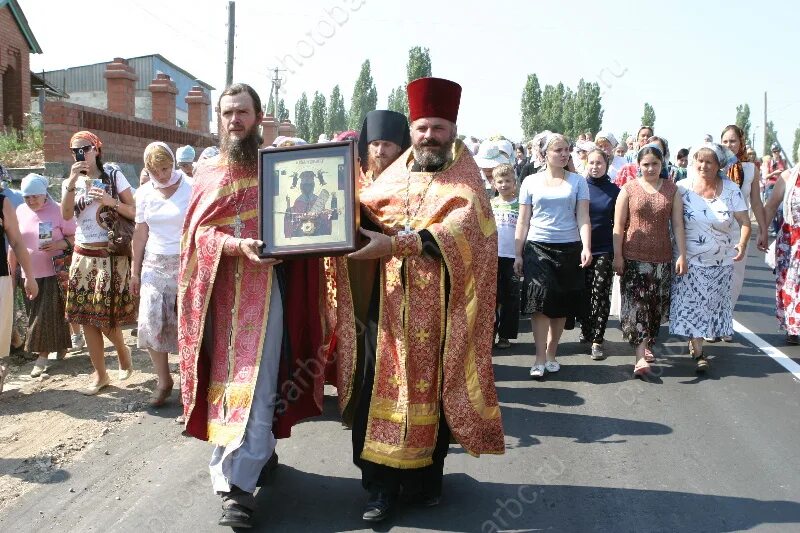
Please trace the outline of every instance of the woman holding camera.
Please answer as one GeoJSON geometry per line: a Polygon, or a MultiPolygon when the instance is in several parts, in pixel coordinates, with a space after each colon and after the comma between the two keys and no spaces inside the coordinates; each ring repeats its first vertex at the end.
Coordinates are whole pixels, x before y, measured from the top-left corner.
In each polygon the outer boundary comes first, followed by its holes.
{"type": "Polygon", "coordinates": [[[135,214],[135,205],[128,181],[120,171],[102,163],[102,143],[97,136],[86,130],[74,134],[69,144],[75,158],[68,178],[63,182],[61,208],[65,220],[76,219],[75,246],[70,274],[66,306],[66,314],[69,322],[83,325],[84,334],[95,373],[91,384],[81,392],[87,395],[95,395],[111,382],[105,366],[103,334],[113,343],[119,358],[119,380],[126,380],[132,373],[131,351],[124,343],[121,326],[136,323],[137,300],[129,293],[130,261],[127,256],[110,255],[108,248],[109,217],[121,216],[133,221],[135,214]],[[113,190],[118,191],[116,198],[109,193],[113,190]]]}

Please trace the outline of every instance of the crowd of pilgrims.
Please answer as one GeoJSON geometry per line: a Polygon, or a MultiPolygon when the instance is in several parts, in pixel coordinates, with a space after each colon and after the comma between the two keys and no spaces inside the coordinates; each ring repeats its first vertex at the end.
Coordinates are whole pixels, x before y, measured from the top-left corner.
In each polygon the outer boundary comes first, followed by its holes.
{"type": "MultiPolygon", "coordinates": [[[[776,317],[788,343],[797,344],[800,333],[800,196],[800,165],[790,168],[777,145],[761,161],[747,144],[740,127],[726,126],[716,141],[709,136],[677,151],[673,163],[668,142],[646,126],[620,143],[611,132],[586,133],[573,140],[555,132],[542,132],[527,142],[515,144],[500,135],[481,141],[469,136],[464,142],[481,170],[498,232],[497,292],[495,349],[507,349],[517,337],[521,316],[530,315],[536,344],[530,376],[536,379],[559,370],[558,345],[564,329],[580,328],[580,340],[593,360],[605,359],[604,342],[609,315],[618,315],[623,337],[630,343],[635,377],[647,375],[659,355],[652,350],[661,325],[669,321],[669,334],[685,337],[698,373],[710,368],[702,343],[731,340],[733,311],[743,285],[747,248],[751,240],[751,219],[757,222],[756,244],[776,270],[776,317]]],[[[12,190],[3,169],[2,216],[0,273],[0,358],[15,349],[38,355],[30,375],[37,378],[73,350],[87,349],[95,373],[92,384],[81,391],[92,396],[112,382],[104,358],[104,336],[114,345],[118,358],[117,380],[126,380],[133,371],[131,352],[123,340],[122,327],[137,327],[137,346],[149,352],[158,380],[150,405],[163,405],[174,390],[167,354],[177,352],[176,294],[181,234],[191,192],[195,151],[190,145],[173,152],[166,143],[154,142],[145,149],[138,190],[134,190],[118,166],[102,161],[103,142],[87,131],[75,133],[69,147],[76,161],[61,187],[61,204],[50,195],[50,179],[33,173],[23,178],[20,190],[12,190]],[[131,257],[107,254],[104,215],[135,221],[131,257]],[[13,326],[15,290],[23,291],[27,326],[21,337],[13,326]]],[[[273,147],[305,144],[304,139],[280,137],[273,147]]],[[[358,139],[357,131],[336,134],[335,140],[358,139]]],[[[0,392],[10,368],[0,364],[0,392]]],[[[211,146],[198,159],[217,155],[211,146]]]]}

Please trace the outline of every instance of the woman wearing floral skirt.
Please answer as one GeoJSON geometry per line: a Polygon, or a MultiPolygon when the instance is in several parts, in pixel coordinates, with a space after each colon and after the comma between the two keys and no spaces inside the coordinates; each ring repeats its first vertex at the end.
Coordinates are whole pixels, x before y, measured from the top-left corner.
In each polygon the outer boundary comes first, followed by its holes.
{"type": "Polygon", "coordinates": [[[679,253],[674,268],[677,275],[686,273],[686,252],[683,221],[683,206],[674,182],[659,178],[664,163],[663,154],[658,146],[646,145],[638,152],[637,159],[641,176],[623,186],[616,202],[614,228],[614,269],[621,277],[622,306],[620,319],[623,335],[635,349],[634,376],[647,374],[655,357],[651,350],[661,324],[669,315],[673,252],[670,236],[670,221],[679,253]]]}
{"type": "MultiPolygon", "coordinates": [[[[776,314],[780,328],[787,332],[786,343],[794,345],[800,344],[800,163],[792,169],[785,171],[777,182],[765,206],[765,220],[772,220],[780,204],[783,203],[784,222],[777,236],[775,250],[776,270],[776,314]]],[[[759,242],[766,242],[768,228],[766,224],[760,228],[761,234],[759,242]]],[[[800,146],[795,157],[800,154],[800,146]]]]}
{"type": "Polygon", "coordinates": [[[732,152],[717,144],[707,143],[690,154],[691,167],[689,177],[679,183],[678,188],[683,204],[683,214],[686,237],[688,275],[674,280],[670,313],[670,333],[689,337],[689,349],[696,362],[698,372],[707,371],[709,364],[703,352],[703,338],[729,337],[733,332],[732,280],[734,275],[734,263],[744,258],[750,235],[750,219],[741,188],[724,174],[725,169],[736,160],[732,152]]]}

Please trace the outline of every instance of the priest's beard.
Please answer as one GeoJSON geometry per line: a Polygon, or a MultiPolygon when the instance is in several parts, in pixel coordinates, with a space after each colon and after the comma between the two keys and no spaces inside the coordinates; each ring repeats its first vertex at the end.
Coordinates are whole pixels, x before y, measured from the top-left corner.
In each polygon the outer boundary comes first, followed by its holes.
{"type": "Polygon", "coordinates": [[[413,150],[415,161],[423,168],[441,168],[452,160],[452,149],[456,136],[454,132],[448,141],[441,143],[433,139],[424,139],[414,146],[413,150]]]}
{"type": "Polygon", "coordinates": [[[372,172],[373,178],[377,178],[384,170],[389,167],[394,160],[389,158],[381,157],[377,157],[370,155],[368,157],[368,166],[367,170],[372,172]]]}
{"type": "Polygon", "coordinates": [[[233,136],[227,132],[222,132],[220,139],[220,151],[228,162],[249,165],[256,165],[257,162],[258,150],[261,146],[262,140],[257,131],[257,124],[248,132],[245,137],[240,139],[233,136]]]}

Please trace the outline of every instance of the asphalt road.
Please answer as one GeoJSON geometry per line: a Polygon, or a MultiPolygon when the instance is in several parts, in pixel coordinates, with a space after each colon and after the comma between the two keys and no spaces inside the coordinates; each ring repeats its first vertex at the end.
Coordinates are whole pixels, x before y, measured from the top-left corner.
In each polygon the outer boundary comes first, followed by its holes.
{"type": "MultiPolygon", "coordinates": [[[[705,378],[696,376],[683,339],[671,338],[663,327],[657,372],[649,381],[631,380],[633,356],[612,320],[607,337],[608,360],[592,362],[571,331],[560,348],[561,372],[536,383],[527,378],[533,350],[529,324],[513,349],[495,354],[495,370],[507,438],[507,454],[473,459],[453,445],[446,463],[445,494],[440,507],[429,509],[403,507],[377,531],[662,531],[666,532],[800,531],[800,416],[800,384],[778,364],[738,336],[733,343],[707,346],[713,369],[705,378]]],[[[21,497],[0,519],[0,531],[218,531],[219,499],[211,493],[206,466],[210,453],[209,445],[179,435],[176,405],[159,412],[143,414],[140,422],[118,434],[108,434],[77,463],[71,465],[52,481],[21,497]]],[[[359,518],[365,498],[356,469],[351,463],[349,433],[339,425],[334,397],[326,397],[326,415],[297,427],[291,439],[279,442],[280,466],[274,482],[259,493],[256,531],[370,531],[359,518]]],[[[775,326],[772,277],[761,256],[751,254],[745,289],[735,318],[766,340],[781,348],[784,337],[775,326]]],[[[800,348],[793,347],[785,352],[800,361],[800,348]]]]}

